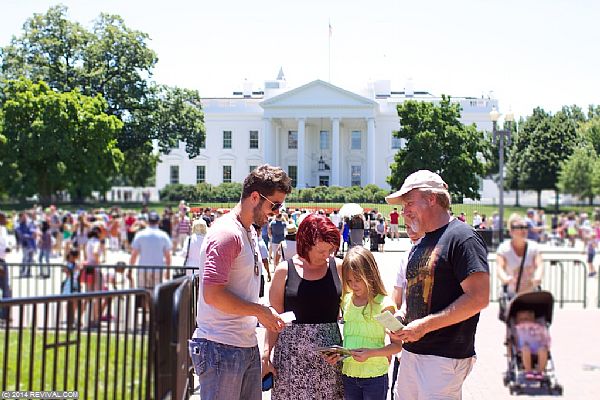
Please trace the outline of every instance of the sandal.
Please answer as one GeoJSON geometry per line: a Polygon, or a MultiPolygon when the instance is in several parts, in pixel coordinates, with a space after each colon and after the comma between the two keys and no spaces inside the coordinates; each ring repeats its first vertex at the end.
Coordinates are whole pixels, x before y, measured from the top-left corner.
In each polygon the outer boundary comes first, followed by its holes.
{"type": "Polygon", "coordinates": [[[540,371],[537,371],[533,374],[535,375],[535,379],[538,380],[543,380],[545,378],[545,374],[544,373],[540,371]]]}
{"type": "Polygon", "coordinates": [[[525,379],[528,380],[534,380],[536,379],[536,375],[535,373],[531,371],[527,371],[525,374],[525,379]]]}

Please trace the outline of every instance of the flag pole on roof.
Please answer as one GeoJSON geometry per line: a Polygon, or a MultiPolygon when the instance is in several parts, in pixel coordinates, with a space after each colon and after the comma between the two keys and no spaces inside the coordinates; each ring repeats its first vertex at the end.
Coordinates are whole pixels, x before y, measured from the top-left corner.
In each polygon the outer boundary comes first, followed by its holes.
{"type": "Polygon", "coordinates": [[[331,83],[331,45],[332,31],[332,27],[331,22],[329,19],[328,26],[328,34],[329,32],[328,39],[328,82],[331,83]]]}

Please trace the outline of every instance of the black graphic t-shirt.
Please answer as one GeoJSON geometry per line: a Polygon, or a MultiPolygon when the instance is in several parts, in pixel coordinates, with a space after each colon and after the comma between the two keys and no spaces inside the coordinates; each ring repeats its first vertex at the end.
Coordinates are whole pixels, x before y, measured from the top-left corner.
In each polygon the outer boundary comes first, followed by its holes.
{"type": "MultiPolygon", "coordinates": [[[[456,219],[435,231],[428,233],[415,248],[414,253],[407,264],[406,277],[407,281],[406,298],[407,311],[406,316],[407,323],[441,311],[452,303],[464,293],[460,283],[474,272],[489,272],[486,247],[481,237],[468,225],[456,219]]],[[[413,353],[461,359],[475,355],[474,338],[479,317],[479,313],[459,323],[427,333],[417,342],[405,343],[403,348],[413,353]]]]}

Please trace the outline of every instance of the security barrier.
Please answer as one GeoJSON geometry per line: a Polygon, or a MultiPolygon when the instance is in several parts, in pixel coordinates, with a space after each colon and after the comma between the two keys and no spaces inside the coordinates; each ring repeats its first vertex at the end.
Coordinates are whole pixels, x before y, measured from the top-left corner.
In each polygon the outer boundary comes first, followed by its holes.
{"type": "Polygon", "coordinates": [[[38,264],[8,263],[7,267],[11,290],[11,297],[16,298],[54,295],[63,294],[65,285],[69,287],[77,287],[79,292],[105,291],[141,288],[152,288],[156,285],[186,274],[190,275],[198,268],[174,266],[169,267],[159,266],[133,266],[121,264],[112,265],[104,264],[96,266],[90,265],[81,266],[78,271],[70,271],[65,264],[56,263],[52,264],[38,264]],[[41,273],[44,268],[46,274],[41,273]]]}
{"type": "Polygon", "coordinates": [[[152,338],[153,312],[151,308],[140,307],[140,304],[150,304],[150,292],[138,289],[110,292],[96,292],[81,294],[48,296],[44,297],[3,299],[0,303],[0,308],[6,311],[8,318],[0,332],[0,346],[4,349],[0,358],[0,386],[2,390],[31,390],[78,391],[81,399],[150,399],[153,385],[152,360],[154,345],[152,338]],[[102,322],[97,318],[103,308],[115,311],[114,319],[102,322]],[[69,318],[69,308],[73,314],[69,318]]]}
{"type": "MultiPolygon", "coordinates": [[[[544,259],[544,272],[541,287],[545,290],[550,291],[561,308],[568,303],[581,303],[585,309],[587,306],[587,268],[583,260],[574,259],[544,259]]],[[[497,276],[495,259],[488,259],[490,270],[490,301],[497,301],[499,297],[501,289],[501,284],[497,276]]]]}

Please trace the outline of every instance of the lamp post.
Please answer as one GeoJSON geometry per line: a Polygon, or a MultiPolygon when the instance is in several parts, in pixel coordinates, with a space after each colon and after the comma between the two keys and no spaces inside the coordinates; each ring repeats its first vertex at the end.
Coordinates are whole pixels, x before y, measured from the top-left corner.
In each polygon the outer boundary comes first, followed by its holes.
{"type": "MultiPolygon", "coordinates": [[[[499,224],[500,228],[499,235],[499,243],[502,243],[504,236],[504,152],[505,136],[506,138],[506,143],[510,145],[510,125],[507,126],[507,129],[501,130],[497,130],[497,123],[501,114],[494,107],[490,113],[490,118],[493,124],[493,141],[495,144],[498,139],[499,149],[499,180],[498,184],[499,194],[499,224]]],[[[510,122],[514,121],[513,113],[509,111],[504,118],[505,122],[510,122]]]]}

